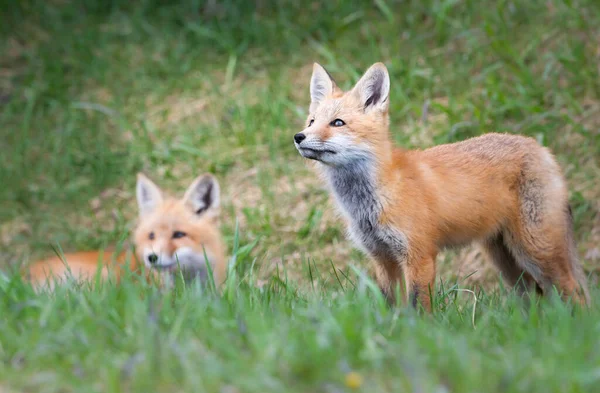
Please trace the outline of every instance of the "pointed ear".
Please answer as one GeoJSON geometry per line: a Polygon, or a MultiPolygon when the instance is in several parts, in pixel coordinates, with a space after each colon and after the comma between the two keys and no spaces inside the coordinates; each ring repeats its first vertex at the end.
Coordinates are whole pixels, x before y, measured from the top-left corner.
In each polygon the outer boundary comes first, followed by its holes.
{"type": "Polygon", "coordinates": [[[334,81],[327,71],[322,66],[317,63],[313,63],[313,73],[311,78],[310,87],[311,103],[310,108],[310,112],[313,112],[324,99],[332,94],[337,87],[334,81]]]}
{"type": "Polygon", "coordinates": [[[160,188],[144,175],[142,173],[138,173],[137,178],[136,193],[140,216],[143,216],[150,213],[163,202],[162,192],[161,192],[160,188]]]}
{"type": "Polygon", "coordinates": [[[387,111],[389,102],[390,81],[387,69],[383,63],[376,63],[371,66],[356,84],[353,90],[359,97],[366,111],[373,109],[377,109],[381,111],[387,111]]]}
{"type": "Polygon", "coordinates": [[[215,177],[210,174],[205,174],[195,179],[185,193],[183,199],[184,203],[190,207],[197,215],[203,215],[209,213],[215,216],[218,214],[218,208],[220,204],[220,187],[215,177]]]}

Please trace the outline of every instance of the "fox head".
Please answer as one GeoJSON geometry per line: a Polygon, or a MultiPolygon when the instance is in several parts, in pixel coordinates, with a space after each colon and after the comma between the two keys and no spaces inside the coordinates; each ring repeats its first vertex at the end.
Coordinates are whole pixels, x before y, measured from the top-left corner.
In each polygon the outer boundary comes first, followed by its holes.
{"type": "Polygon", "coordinates": [[[222,282],[225,271],[223,247],[218,225],[220,191],[218,182],[212,175],[206,174],[195,179],[181,199],[171,198],[164,195],[158,186],[142,174],[138,174],[136,192],[140,215],[138,224],[135,230],[134,237],[136,252],[139,261],[143,261],[146,266],[159,271],[172,272],[180,268],[186,273],[206,279],[207,273],[207,264],[211,265],[215,282],[222,282]]]}
{"type": "Polygon", "coordinates": [[[350,91],[344,92],[339,88],[326,70],[315,62],[310,86],[311,103],[305,129],[294,136],[295,146],[303,157],[319,161],[328,166],[344,166],[360,160],[368,159],[377,155],[382,145],[388,143],[388,129],[389,121],[388,110],[390,83],[388,71],[382,63],[373,64],[350,91]]]}

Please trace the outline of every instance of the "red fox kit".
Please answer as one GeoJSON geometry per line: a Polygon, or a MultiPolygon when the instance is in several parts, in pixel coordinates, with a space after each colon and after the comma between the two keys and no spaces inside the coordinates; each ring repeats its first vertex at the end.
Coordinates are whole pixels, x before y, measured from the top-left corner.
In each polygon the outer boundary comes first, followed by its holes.
{"type": "Polygon", "coordinates": [[[388,112],[390,81],[386,67],[380,63],[372,65],[351,91],[343,92],[323,67],[315,63],[310,84],[311,103],[305,129],[294,136],[295,146],[303,157],[315,160],[348,224],[350,238],[376,261],[378,283],[387,298],[394,301],[394,288],[398,285],[405,290],[402,295],[416,306],[418,300],[426,310],[431,310],[430,295],[434,289],[437,253],[441,248],[460,245],[476,240],[480,241],[504,278],[521,293],[532,287],[547,295],[554,285],[564,297],[572,296],[577,302],[584,303],[588,300],[585,276],[577,260],[565,181],[552,154],[533,139],[521,136],[492,133],[457,143],[442,145],[424,150],[405,151],[394,147],[389,136],[389,117],[388,112]]]}
{"type": "MultiPolygon", "coordinates": [[[[185,277],[198,277],[206,281],[208,270],[206,264],[210,264],[215,282],[218,286],[225,279],[226,263],[223,244],[218,227],[219,203],[220,194],[218,182],[213,176],[208,174],[198,177],[187,190],[181,200],[165,196],[155,184],[142,174],[138,174],[136,191],[140,217],[133,236],[137,256],[131,259],[130,269],[137,270],[141,261],[152,273],[160,278],[163,283],[169,284],[175,273],[183,272],[185,277]]],[[[34,263],[28,270],[28,275],[35,286],[53,285],[56,278],[60,280],[70,276],[79,280],[89,280],[95,278],[101,261],[101,276],[105,279],[111,272],[119,281],[127,259],[127,253],[114,254],[110,252],[91,251],[74,253],[64,255],[64,259],[57,256],[34,263]]]]}

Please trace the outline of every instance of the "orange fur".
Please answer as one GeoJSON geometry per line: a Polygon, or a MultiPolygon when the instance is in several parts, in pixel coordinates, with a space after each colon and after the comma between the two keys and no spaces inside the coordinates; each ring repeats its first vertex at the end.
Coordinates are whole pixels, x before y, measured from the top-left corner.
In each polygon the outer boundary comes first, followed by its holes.
{"type": "Polygon", "coordinates": [[[390,140],[388,107],[389,77],[382,63],[372,66],[351,91],[342,92],[320,65],[315,65],[311,87],[312,102],[306,128],[294,138],[301,154],[316,161],[347,219],[352,237],[377,261],[377,279],[384,293],[393,298],[393,287],[398,284],[404,288],[404,299],[414,296],[427,309],[431,309],[430,296],[433,292],[436,272],[435,260],[439,249],[480,241],[506,280],[521,291],[533,287],[547,294],[553,285],[566,297],[572,296],[582,304],[588,299],[586,281],[576,257],[566,183],[559,167],[550,151],[529,137],[492,133],[460,142],[412,151],[395,148],[390,140]],[[371,194],[344,196],[354,187],[359,190],[368,189],[371,194]],[[347,171],[358,174],[349,180],[343,177],[347,171]],[[335,118],[343,121],[343,126],[334,126],[335,118]],[[371,209],[377,222],[369,223],[371,209]],[[353,213],[354,203],[361,207],[353,213]]]}
{"type": "Polygon", "coordinates": [[[111,251],[92,251],[69,253],[61,257],[56,256],[35,262],[24,271],[26,275],[36,287],[51,286],[55,283],[70,277],[80,281],[94,280],[99,271],[102,280],[112,276],[119,282],[129,261],[129,271],[140,272],[145,264],[150,268],[146,270],[146,277],[149,281],[153,276],[161,282],[181,264],[163,269],[144,262],[147,257],[143,250],[150,250],[167,255],[175,255],[177,250],[189,249],[186,255],[193,255],[198,259],[208,255],[216,285],[220,285],[225,280],[226,268],[225,250],[218,227],[218,203],[214,206],[204,206],[205,210],[198,214],[190,191],[202,181],[206,179],[216,182],[209,174],[196,180],[182,199],[163,197],[162,192],[148,179],[140,174],[138,178],[138,202],[140,206],[141,214],[134,232],[135,255],[127,251],[118,253],[111,251]],[[140,184],[147,188],[141,191],[150,192],[152,206],[148,207],[143,204],[148,202],[141,199],[140,184]],[[186,235],[176,238],[172,235],[177,231],[186,235]]]}

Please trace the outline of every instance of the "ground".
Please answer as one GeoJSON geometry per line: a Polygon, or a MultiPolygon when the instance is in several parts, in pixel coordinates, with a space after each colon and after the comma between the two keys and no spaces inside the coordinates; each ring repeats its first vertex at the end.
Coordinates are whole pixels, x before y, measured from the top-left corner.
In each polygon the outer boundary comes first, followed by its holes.
{"type": "Polygon", "coordinates": [[[173,391],[343,391],[355,387],[364,391],[586,391],[597,384],[600,359],[596,353],[598,308],[580,312],[550,301],[529,309],[503,289],[496,274],[475,247],[440,254],[436,313],[432,316],[382,307],[362,271],[371,269],[367,260],[344,237],[344,227],[321,181],[295,150],[291,137],[302,128],[309,104],[308,84],[314,60],[324,65],[342,88],[349,88],[369,65],[380,60],[390,69],[392,135],[399,147],[423,148],[493,131],[530,135],[555,152],[568,180],[580,258],[595,287],[600,260],[600,67],[600,9],[595,1],[443,1],[399,2],[384,0],[363,3],[270,1],[141,1],[132,6],[123,1],[4,1],[0,24],[0,201],[0,264],[7,277],[1,287],[0,366],[0,391],[74,391],[79,387],[103,391],[173,391]],[[106,247],[126,240],[137,215],[133,185],[140,170],[176,195],[203,171],[218,175],[223,191],[222,229],[231,255],[237,257],[227,294],[199,296],[195,289],[161,296],[152,287],[67,288],[57,293],[37,295],[10,274],[10,268],[53,253],[56,244],[66,251],[106,247]]]}

